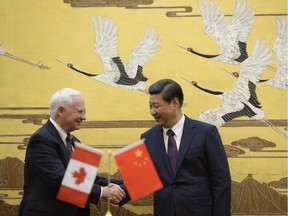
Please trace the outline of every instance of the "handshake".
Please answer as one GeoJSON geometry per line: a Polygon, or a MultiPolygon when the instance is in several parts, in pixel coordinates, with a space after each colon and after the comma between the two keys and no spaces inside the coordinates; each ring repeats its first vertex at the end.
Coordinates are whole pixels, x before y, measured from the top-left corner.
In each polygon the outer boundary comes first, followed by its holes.
{"type": "Polygon", "coordinates": [[[112,183],[111,183],[107,186],[103,187],[102,197],[101,198],[106,200],[109,199],[112,204],[117,205],[121,202],[122,199],[126,197],[126,195],[124,191],[119,185],[112,183]]]}

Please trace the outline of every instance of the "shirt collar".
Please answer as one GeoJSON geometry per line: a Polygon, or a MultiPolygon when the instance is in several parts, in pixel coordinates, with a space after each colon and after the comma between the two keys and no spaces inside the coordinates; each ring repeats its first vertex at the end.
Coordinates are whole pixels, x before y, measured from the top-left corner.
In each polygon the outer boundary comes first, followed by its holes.
{"type": "Polygon", "coordinates": [[[65,142],[67,135],[67,133],[54,121],[50,116],[50,119],[49,119],[54,126],[58,132],[60,136],[64,143],[65,143],[65,142]]]}
{"type": "MultiPolygon", "coordinates": [[[[182,116],[178,122],[171,128],[173,131],[176,136],[179,136],[182,131],[184,126],[185,118],[184,114],[182,114],[182,116]]],[[[170,128],[165,128],[163,127],[164,134],[166,135],[166,133],[170,128]]]]}

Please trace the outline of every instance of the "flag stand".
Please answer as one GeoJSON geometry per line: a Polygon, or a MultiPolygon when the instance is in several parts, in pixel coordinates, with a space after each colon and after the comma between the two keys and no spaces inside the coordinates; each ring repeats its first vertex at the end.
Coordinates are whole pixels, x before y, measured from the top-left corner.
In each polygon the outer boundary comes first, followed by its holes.
{"type": "Polygon", "coordinates": [[[108,192],[107,207],[107,211],[105,215],[106,216],[112,216],[111,212],[110,211],[110,190],[109,186],[110,182],[110,165],[111,161],[110,163],[111,157],[111,151],[108,151],[108,178],[107,176],[108,182],[108,192]]]}

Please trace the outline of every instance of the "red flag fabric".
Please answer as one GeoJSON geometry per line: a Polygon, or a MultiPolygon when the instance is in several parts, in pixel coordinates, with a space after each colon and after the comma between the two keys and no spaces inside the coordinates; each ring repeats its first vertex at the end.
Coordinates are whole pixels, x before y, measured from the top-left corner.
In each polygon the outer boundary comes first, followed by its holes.
{"type": "Polygon", "coordinates": [[[102,152],[93,148],[79,143],[75,143],[75,147],[69,162],[60,188],[57,197],[57,199],[61,200],[80,207],[84,208],[86,204],[93,185],[98,171],[98,167],[103,154],[102,152]]]}
{"type": "Polygon", "coordinates": [[[119,169],[121,175],[125,182],[127,189],[132,200],[136,200],[159,189],[163,187],[162,183],[155,168],[150,156],[143,139],[124,148],[123,148],[118,151],[113,153],[112,156],[114,157],[119,169]]]}

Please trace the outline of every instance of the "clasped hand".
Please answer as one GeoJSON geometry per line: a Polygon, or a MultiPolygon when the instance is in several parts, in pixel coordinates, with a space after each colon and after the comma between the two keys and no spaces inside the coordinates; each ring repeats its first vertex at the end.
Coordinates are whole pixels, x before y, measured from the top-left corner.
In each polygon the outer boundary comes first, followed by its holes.
{"type": "Polygon", "coordinates": [[[103,199],[107,199],[109,198],[111,203],[115,205],[118,205],[123,198],[125,197],[125,193],[123,189],[118,185],[111,183],[107,186],[103,187],[103,192],[102,197],[103,199]]]}

